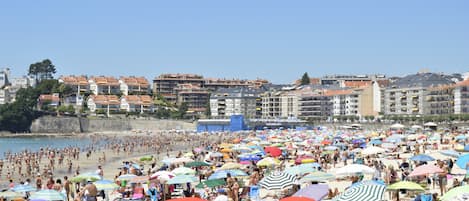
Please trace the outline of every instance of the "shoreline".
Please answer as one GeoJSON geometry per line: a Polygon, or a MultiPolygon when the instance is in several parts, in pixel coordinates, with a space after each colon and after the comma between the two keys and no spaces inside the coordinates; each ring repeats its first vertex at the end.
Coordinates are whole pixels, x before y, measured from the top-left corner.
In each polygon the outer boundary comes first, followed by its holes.
{"type": "MultiPolygon", "coordinates": [[[[63,176],[73,177],[78,165],[80,174],[90,172],[96,171],[98,165],[101,165],[104,171],[104,178],[113,180],[115,175],[118,173],[118,168],[122,166],[122,161],[135,161],[139,163],[138,159],[143,156],[152,155],[156,158],[155,162],[158,166],[167,153],[172,157],[176,155],[179,152],[185,153],[190,151],[205,141],[218,141],[218,139],[226,137],[216,135],[205,138],[201,138],[197,137],[192,140],[186,140],[189,136],[180,135],[182,136],[173,139],[169,145],[161,144],[162,150],[158,155],[153,146],[145,147],[136,147],[132,153],[121,151],[117,153],[113,150],[109,148],[101,148],[94,150],[89,158],[86,157],[86,152],[80,152],[78,160],[72,159],[72,169],[71,174],[68,170],[68,167],[66,163],[59,165],[56,163],[53,175],[54,180],[59,179],[63,180],[63,176]],[[103,155],[104,152],[106,156],[106,161],[102,163],[98,161],[103,155]]],[[[118,137],[145,136],[155,137],[159,136],[163,138],[168,137],[173,137],[168,133],[160,133],[158,132],[150,134],[144,133],[122,132],[114,132],[112,133],[88,133],[84,134],[63,136],[62,134],[48,135],[38,135],[44,137],[96,137],[100,136],[105,138],[114,136],[118,137]]],[[[11,170],[13,182],[18,184],[27,178],[31,179],[31,183],[34,184],[36,176],[22,177],[16,170],[11,170]]],[[[6,179],[7,172],[10,171],[4,168],[12,164],[5,161],[3,171],[0,177],[0,188],[5,189],[8,184],[8,179],[6,179]]],[[[48,164],[47,158],[44,158],[40,163],[41,170],[44,165],[48,164]]],[[[143,163],[146,172],[150,164],[146,163],[143,163]]],[[[16,135],[14,136],[5,137],[5,138],[16,137],[21,137],[16,135]]],[[[34,137],[38,137],[36,134],[34,137]]]]}

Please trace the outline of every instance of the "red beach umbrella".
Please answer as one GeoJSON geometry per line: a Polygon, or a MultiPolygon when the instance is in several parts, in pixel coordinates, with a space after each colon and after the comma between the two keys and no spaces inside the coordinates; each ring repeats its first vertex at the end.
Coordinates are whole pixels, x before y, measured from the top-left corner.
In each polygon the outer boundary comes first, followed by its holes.
{"type": "Polygon", "coordinates": [[[277,157],[281,155],[282,153],[282,152],[278,147],[274,147],[270,146],[272,147],[265,147],[264,150],[265,152],[270,154],[273,157],[277,157]]]}

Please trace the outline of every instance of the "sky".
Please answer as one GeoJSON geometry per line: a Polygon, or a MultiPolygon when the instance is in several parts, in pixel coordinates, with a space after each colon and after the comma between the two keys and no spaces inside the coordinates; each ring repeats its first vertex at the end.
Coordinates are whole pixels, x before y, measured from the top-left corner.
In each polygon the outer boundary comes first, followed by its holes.
{"type": "Polygon", "coordinates": [[[264,78],[276,83],[291,83],[307,71],[311,78],[331,74],[368,74],[381,73],[389,75],[403,75],[415,73],[422,69],[427,69],[433,72],[460,73],[469,71],[469,0],[397,0],[387,1],[365,0],[239,0],[232,1],[214,0],[142,0],[138,1],[102,0],[62,1],[43,0],[1,1],[0,6],[0,68],[9,67],[14,76],[25,75],[30,64],[49,57],[56,66],[58,75],[128,75],[144,76],[151,79],[162,73],[194,73],[210,77],[251,79],[264,78]]]}

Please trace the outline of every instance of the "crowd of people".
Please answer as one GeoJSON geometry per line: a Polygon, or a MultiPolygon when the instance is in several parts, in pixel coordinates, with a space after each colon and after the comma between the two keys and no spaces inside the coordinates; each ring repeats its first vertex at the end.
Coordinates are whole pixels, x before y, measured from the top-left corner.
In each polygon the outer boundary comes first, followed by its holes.
{"type": "Polygon", "coordinates": [[[45,148],[35,152],[29,151],[13,154],[7,153],[0,165],[0,172],[3,167],[7,172],[5,179],[9,181],[8,188],[13,190],[16,185],[32,185],[38,189],[51,189],[62,193],[67,200],[92,201],[99,199],[135,199],[155,201],[181,197],[194,197],[213,201],[270,200],[279,200],[297,195],[301,190],[313,185],[327,185],[314,200],[328,200],[337,199],[347,195],[351,189],[361,185],[380,185],[379,200],[391,200],[408,199],[417,200],[430,199],[436,201],[455,188],[467,185],[467,166],[455,165],[464,154],[460,147],[467,143],[466,130],[441,130],[403,129],[353,130],[319,127],[308,131],[282,130],[250,131],[234,133],[199,134],[163,132],[129,137],[107,136],[93,136],[93,142],[88,148],[70,147],[62,149],[45,148]],[[93,178],[77,182],[68,179],[82,175],[77,163],[73,174],[69,168],[68,174],[60,179],[54,174],[54,170],[69,167],[68,162],[72,163],[84,155],[88,158],[94,155],[99,155],[95,174],[102,180],[108,179],[115,186],[109,191],[103,190],[93,178]],[[112,178],[105,178],[103,167],[109,159],[107,155],[125,156],[124,161],[112,178]],[[413,184],[418,185],[418,189],[404,188],[394,189],[394,185],[403,181],[409,181],[413,184]],[[268,181],[269,178],[280,174],[285,182],[291,178],[290,183],[281,183],[281,188],[273,188],[277,180],[268,181]],[[129,160],[125,157],[150,154],[150,158],[129,160]],[[14,174],[22,176],[16,182],[13,177],[14,174]],[[31,181],[32,175],[36,175],[35,180],[31,181]],[[319,179],[313,174],[321,174],[319,179]]]}

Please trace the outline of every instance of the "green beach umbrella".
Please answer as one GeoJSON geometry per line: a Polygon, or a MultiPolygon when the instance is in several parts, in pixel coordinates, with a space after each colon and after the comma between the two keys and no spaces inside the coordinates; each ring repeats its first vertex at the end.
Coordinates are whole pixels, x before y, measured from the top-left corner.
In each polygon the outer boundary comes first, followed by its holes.
{"type": "Polygon", "coordinates": [[[195,177],[190,175],[178,175],[168,180],[167,184],[181,184],[197,182],[199,180],[195,177]]]}
{"type": "Polygon", "coordinates": [[[192,161],[194,162],[190,162],[186,164],[185,163],[185,167],[200,167],[205,166],[209,166],[211,165],[207,163],[202,161],[192,161]]]}
{"type": "Polygon", "coordinates": [[[139,160],[143,162],[146,161],[152,161],[153,160],[153,156],[151,155],[147,155],[149,156],[144,156],[139,159],[139,160]]]}
{"type": "Polygon", "coordinates": [[[226,185],[226,183],[224,179],[213,179],[211,180],[207,180],[202,182],[197,185],[196,184],[196,188],[205,188],[205,186],[209,187],[210,188],[214,188],[214,187],[226,185]]]}
{"type": "Polygon", "coordinates": [[[445,193],[440,199],[444,201],[449,200],[447,201],[455,199],[455,197],[460,196],[467,194],[469,197],[469,185],[463,185],[465,186],[460,186],[452,189],[445,193]]]}
{"type": "Polygon", "coordinates": [[[95,173],[87,172],[89,173],[84,173],[76,176],[70,179],[71,182],[77,183],[90,180],[91,181],[96,181],[102,179],[100,178],[102,177],[95,173]]]}
{"type": "Polygon", "coordinates": [[[313,172],[306,175],[302,178],[301,178],[299,182],[302,183],[306,183],[314,181],[322,181],[320,182],[334,180],[335,178],[335,176],[331,174],[325,172],[319,171],[315,171],[317,172],[313,172]]]}
{"type": "Polygon", "coordinates": [[[396,183],[395,183],[387,187],[387,190],[403,190],[420,191],[424,191],[424,188],[418,184],[413,182],[405,181],[401,181],[396,183]]]}
{"type": "Polygon", "coordinates": [[[13,199],[14,198],[20,198],[24,196],[24,195],[18,192],[8,191],[3,191],[5,192],[0,192],[0,197],[13,199]]]}

